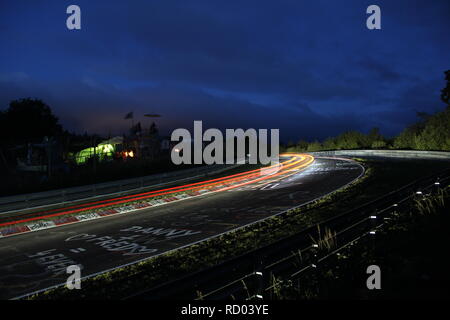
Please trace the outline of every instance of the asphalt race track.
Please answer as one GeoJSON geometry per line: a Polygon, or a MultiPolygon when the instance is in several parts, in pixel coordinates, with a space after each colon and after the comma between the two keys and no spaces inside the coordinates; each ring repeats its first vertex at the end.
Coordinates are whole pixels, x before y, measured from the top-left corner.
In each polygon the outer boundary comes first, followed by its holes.
{"type": "Polygon", "coordinates": [[[342,159],[316,158],[313,164],[283,176],[243,185],[236,188],[167,204],[162,206],[143,209],[132,213],[113,216],[55,228],[22,234],[0,239],[0,299],[8,299],[67,282],[66,267],[73,264],[81,265],[83,277],[160,254],[164,252],[188,245],[270,216],[317,198],[336,190],[357,178],[363,173],[363,168],[355,162],[342,159]]]}

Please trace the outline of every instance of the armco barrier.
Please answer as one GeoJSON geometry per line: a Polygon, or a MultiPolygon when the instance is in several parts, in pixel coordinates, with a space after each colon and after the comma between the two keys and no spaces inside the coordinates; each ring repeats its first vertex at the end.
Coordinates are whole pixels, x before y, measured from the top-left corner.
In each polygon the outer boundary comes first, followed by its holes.
{"type": "MultiPolygon", "coordinates": [[[[49,221],[38,217],[35,221],[24,225],[13,225],[4,228],[0,228],[0,238],[19,234],[51,228],[73,223],[96,219],[116,214],[123,214],[150,207],[154,207],[172,202],[191,198],[210,193],[216,192],[225,186],[229,186],[235,184],[239,184],[247,181],[251,181],[252,178],[245,178],[234,182],[227,182],[221,185],[214,186],[206,189],[187,191],[183,193],[170,196],[170,195],[160,199],[148,200],[133,204],[125,204],[119,207],[111,208],[96,212],[87,212],[68,217],[62,216],[54,220],[49,221]]],[[[199,186],[200,189],[205,187],[199,186]]]]}
{"type": "Polygon", "coordinates": [[[125,195],[129,192],[133,192],[152,187],[161,186],[177,182],[193,180],[194,179],[220,173],[224,171],[232,169],[240,165],[210,165],[196,168],[174,171],[174,172],[151,175],[137,178],[127,179],[77,187],[14,196],[0,197],[0,213],[10,212],[27,209],[50,206],[66,203],[74,202],[83,200],[117,194],[125,195]]]}
{"type": "Polygon", "coordinates": [[[427,151],[405,150],[336,150],[332,151],[307,152],[314,156],[328,156],[359,157],[373,157],[390,158],[413,159],[423,159],[446,160],[450,160],[450,152],[438,151],[427,151]]]}

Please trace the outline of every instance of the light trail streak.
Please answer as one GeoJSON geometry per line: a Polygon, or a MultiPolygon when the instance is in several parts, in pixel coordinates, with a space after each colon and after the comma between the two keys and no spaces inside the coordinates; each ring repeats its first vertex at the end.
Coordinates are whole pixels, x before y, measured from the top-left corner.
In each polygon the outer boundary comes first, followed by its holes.
{"type": "Polygon", "coordinates": [[[94,209],[97,209],[120,204],[123,204],[139,200],[148,199],[153,197],[198,189],[224,184],[234,183],[235,181],[250,179],[256,176],[261,176],[262,172],[269,172],[273,169],[282,166],[279,170],[274,173],[269,173],[258,178],[239,184],[226,187],[212,192],[219,192],[228,190],[260,181],[276,177],[291,171],[293,166],[295,170],[306,167],[314,161],[314,157],[309,155],[291,154],[286,154],[286,156],[291,156],[291,159],[281,163],[264,168],[257,169],[219,178],[180,186],[137,194],[98,201],[69,207],[63,208],[64,211],[45,215],[47,213],[54,212],[63,209],[56,209],[31,214],[39,216],[19,220],[2,223],[0,227],[50,218],[65,215],[77,213],[94,209]]]}

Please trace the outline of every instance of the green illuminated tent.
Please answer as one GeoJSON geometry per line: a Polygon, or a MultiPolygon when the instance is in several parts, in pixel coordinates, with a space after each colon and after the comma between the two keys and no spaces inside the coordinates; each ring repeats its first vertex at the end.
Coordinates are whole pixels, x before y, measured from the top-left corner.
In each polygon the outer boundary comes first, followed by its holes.
{"type": "Polygon", "coordinates": [[[101,145],[98,145],[96,148],[92,147],[84,149],[75,154],[75,160],[78,165],[83,164],[85,164],[87,160],[95,155],[97,155],[98,159],[101,161],[105,160],[112,157],[115,150],[114,146],[110,144],[105,144],[101,145]]]}
{"type": "Polygon", "coordinates": [[[102,142],[95,147],[91,147],[84,149],[80,151],[75,154],[75,160],[78,165],[85,164],[87,160],[95,155],[98,157],[99,161],[103,161],[109,158],[112,158],[116,148],[115,145],[123,143],[123,137],[118,136],[102,142]]]}

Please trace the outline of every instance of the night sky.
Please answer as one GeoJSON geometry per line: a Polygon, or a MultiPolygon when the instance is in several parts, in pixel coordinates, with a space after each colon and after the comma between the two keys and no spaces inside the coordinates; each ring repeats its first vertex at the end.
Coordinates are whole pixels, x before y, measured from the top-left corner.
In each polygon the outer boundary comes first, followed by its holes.
{"type": "Polygon", "coordinates": [[[326,1],[315,0],[275,1],[195,0],[165,1],[0,0],[0,108],[5,109],[11,100],[28,97],[40,98],[50,105],[66,129],[82,133],[121,134],[130,124],[122,118],[132,110],[136,119],[148,127],[149,119],[142,118],[144,113],[160,113],[163,117],[156,122],[166,134],[179,127],[191,128],[194,120],[204,120],[204,128],[279,128],[282,140],[321,139],[349,130],[367,131],[376,125],[384,135],[392,136],[416,120],[416,111],[435,112],[445,108],[438,95],[444,84],[444,71],[450,69],[450,0],[326,1]],[[80,5],[82,15],[82,30],[72,32],[66,28],[66,8],[72,4],[80,5]],[[371,31],[366,28],[366,8],[372,4],[380,5],[382,12],[382,30],[371,31]]]}

